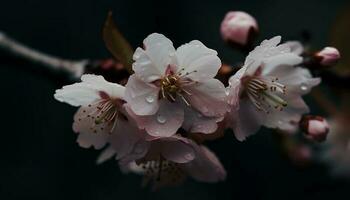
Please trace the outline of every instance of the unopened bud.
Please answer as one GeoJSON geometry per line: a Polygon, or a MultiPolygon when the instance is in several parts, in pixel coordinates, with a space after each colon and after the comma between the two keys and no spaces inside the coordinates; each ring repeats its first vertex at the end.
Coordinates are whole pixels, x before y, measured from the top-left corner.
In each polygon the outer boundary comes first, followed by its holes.
{"type": "Polygon", "coordinates": [[[316,57],[320,59],[320,61],[319,61],[322,66],[332,66],[336,64],[340,58],[340,54],[338,50],[336,48],[332,47],[326,47],[320,51],[316,53],[316,57]]]}
{"type": "Polygon", "coordinates": [[[226,14],[226,15],[224,19],[221,24],[221,34],[223,39],[228,42],[240,45],[241,46],[245,46],[249,44],[254,38],[254,37],[258,31],[258,25],[256,21],[252,16],[247,13],[240,11],[231,11],[226,14]]]}
{"type": "Polygon", "coordinates": [[[312,116],[308,115],[310,116],[304,116],[301,122],[301,129],[304,131],[306,138],[313,141],[322,142],[326,140],[329,130],[329,125],[327,121],[323,117],[317,116],[312,116]]]}

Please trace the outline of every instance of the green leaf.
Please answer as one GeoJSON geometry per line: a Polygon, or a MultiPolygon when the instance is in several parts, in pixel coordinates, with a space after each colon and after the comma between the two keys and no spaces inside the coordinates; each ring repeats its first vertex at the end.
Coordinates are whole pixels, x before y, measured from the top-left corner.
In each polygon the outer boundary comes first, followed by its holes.
{"type": "Polygon", "coordinates": [[[132,61],[133,63],[132,57],[134,52],[132,47],[131,46],[118,29],[114,22],[113,18],[112,17],[112,12],[110,11],[105,21],[102,33],[103,35],[103,39],[107,48],[114,57],[121,62],[128,71],[130,73],[132,73],[132,61]]]}

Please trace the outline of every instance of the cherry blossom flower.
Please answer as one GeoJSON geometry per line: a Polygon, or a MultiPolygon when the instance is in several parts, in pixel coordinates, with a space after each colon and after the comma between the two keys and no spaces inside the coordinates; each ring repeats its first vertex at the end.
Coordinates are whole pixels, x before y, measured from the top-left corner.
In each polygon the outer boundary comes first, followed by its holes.
{"type": "Polygon", "coordinates": [[[254,134],[262,125],[271,128],[276,128],[288,131],[294,130],[300,120],[302,114],[309,111],[308,107],[304,102],[301,96],[309,92],[312,88],[320,83],[320,78],[312,78],[310,73],[306,68],[294,67],[302,62],[302,58],[290,50],[290,44],[283,44],[279,45],[281,38],[279,35],[271,39],[263,41],[260,46],[258,46],[248,55],[242,68],[234,75],[229,80],[229,87],[227,88],[229,103],[232,109],[228,116],[230,120],[229,126],[233,128],[235,134],[238,140],[243,140],[248,136],[254,134]]]}
{"type": "Polygon", "coordinates": [[[224,180],[226,176],[226,172],[222,165],[214,153],[204,146],[195,144],[194,142],[188,139],[176,135],[168,138],[162,138],[156,139],[150,142],[148,154],[142,159],[137,161],[125,162],[120,162],[120,167],[124,173],[133,172],[139,174],[144,175],[144,185],[150,182],[153,182],[153,190],[163,186],[176,185],[183,182],[188,175],[198,181],[205,182],[216,182],[224,180]]]}
{"type": "Polygon", "coordinates": [[[67,103],[73,106],[81,106],[74,117],[73,130],[79,134],[77,141],[81,147],[88,148],[92,146],[96,149],[100,149],[106,145],[108,138],[124,126],[124,124],[127,119],[125,115],[126,113],[123,108],[124,101],[123,99],[125,88],[118,84],[108,82],[101,76],[86,74],[81,77],[82,82],[72,84],[65,86],[61,89],[56,90],[54,97],[59,101],[67,103]]]}
{"type": "Polygon", "coordinates": [[[174,135],[184,122],[186,105],[190,107],[205,117],[222,117],[227,110],[225,88],[223,84],[218,80],[214,78],[221,66],[221,62],[217,55],[217,52],[204,46],[201,42],[195,40],[181,46],[176,51],[170,40],[161,34],[153,33],[144,40],[144,49],[137,48],[133,57],[134,61],[133,68],[135,74],[131,75],[126,85],[125,98],[132,111],[135,115],[136,120],[141,128],[145,128],[148,134],[156,137],[160,136],[167,137],[174,135]]]}

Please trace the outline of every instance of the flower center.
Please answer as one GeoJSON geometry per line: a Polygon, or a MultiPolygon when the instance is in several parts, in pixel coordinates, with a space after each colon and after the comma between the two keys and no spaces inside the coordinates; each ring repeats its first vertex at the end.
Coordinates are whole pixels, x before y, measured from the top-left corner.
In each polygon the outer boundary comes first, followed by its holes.
{"type": "MultiPolygon", "coordinates": [[[[88,105],[88,107],[92,110],[84,117],[90,118],[94,121],[90,128],[94,133],[98,133],[98,132],[102,131],[110,125],[111,125],[111,127],[108,133],[110,133],[111,134],[114,130],[117,124],[118,118],[125,117],[119,110],[120,106],[123,104],[122,100],[118,99],[103,98],[93,103],[88,105]]],[[[85,110],[83,110],[83,114],[84,113],[88,112],[85,110]]],[[[77,120],[81,121],[81,117],[77,120]]]]}
{"type": "Polygon", "coordinates": [[[97,106],[98,114],[96,115],[95,124],[108,123],[114,122],[116,119],[118,115],[118,111],[115,104],[110,100],[103,100],[99,102],[97,106]]]}
{"type": "Polygon", "coordinates": [[[255,106],[259,111],[263,111],[267,113],[271,113],[271,108],[273,108],[277,110],[283,110],[283,108],[287,106],[287,102],[279,96],[284,96],[286,92],[286,88],[287,87],[282,84],[277,82],[279,78],[271,78],[253,77],[246,82],[246,93],[250,100],[252,101],[255,106]]]}
{"type": "Polygon", "coordinates": [[[175,101],[177,95],[181,94],[181,87],[180,78],[176,75],[168,75],[162,79],[161,82],[161,87],[162,97],[165,98],[166,98],[171,101],[175,101]]]}
{"type": "Polygon", "coordinates": [[[165,98],[172,102],[175,102],[176,98],[179,97],[189,106],[190,105],[188,101],[185,96],[188,95],[192,95],[183,87],[197,82],[191,80],[185,76],[198,71],[196,71],[183,73],[184,69],[184,68],[180,69],[177,73],[173,73],[169,67],[169,71],[168,69],[166,75],[160,81],[160,88],[161,98],[165,98]]]}

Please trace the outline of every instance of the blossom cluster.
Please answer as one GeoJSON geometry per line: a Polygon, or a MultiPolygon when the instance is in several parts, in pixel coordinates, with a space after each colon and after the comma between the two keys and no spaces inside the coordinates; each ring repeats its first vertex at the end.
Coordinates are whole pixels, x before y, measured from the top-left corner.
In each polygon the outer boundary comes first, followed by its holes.
{"type": "Polygon", "coordinates": [[[153,182],[155,188],[165,185],[178,184],[188,176],[202,182],[217,182],[225,179],[226,171],[216,155],[206,147],[194,135],[204,136],[215,135],[231,127],[236,138],[241,141],[257,132],[261,126],[277,129],[292,133],[296,130],[302,115],[308,112],[308,108],[301,96],[307,94],[312,88],[320,83],[320,78],[314,78],[307,69],[300,67],[303,61],[300,48],[295,48],[295,43],[281,43],[281,37],[277,36],[263,42],[249,53],[242,67],[225,83],[215,78],[222,65],[216,51],[207,47],[198,40],[194,40],[175,49],[172,42],[162,34],[152,33],[143,42],[143,48],[139,47],[134,51],[132,68],[134,72],[129,78],[125,86],[107,81],[100,75],[82,74],[81,81],[57,90],[54,96],[57,100],[75,106],[80,107],[74,117],[73,129],[78,135],[77,141],[81,147],[87,148],[104,149],[98,160],[99,163],[111,158],[117,159],[122,171],[143,174],[145,182],[153,182]]]}

